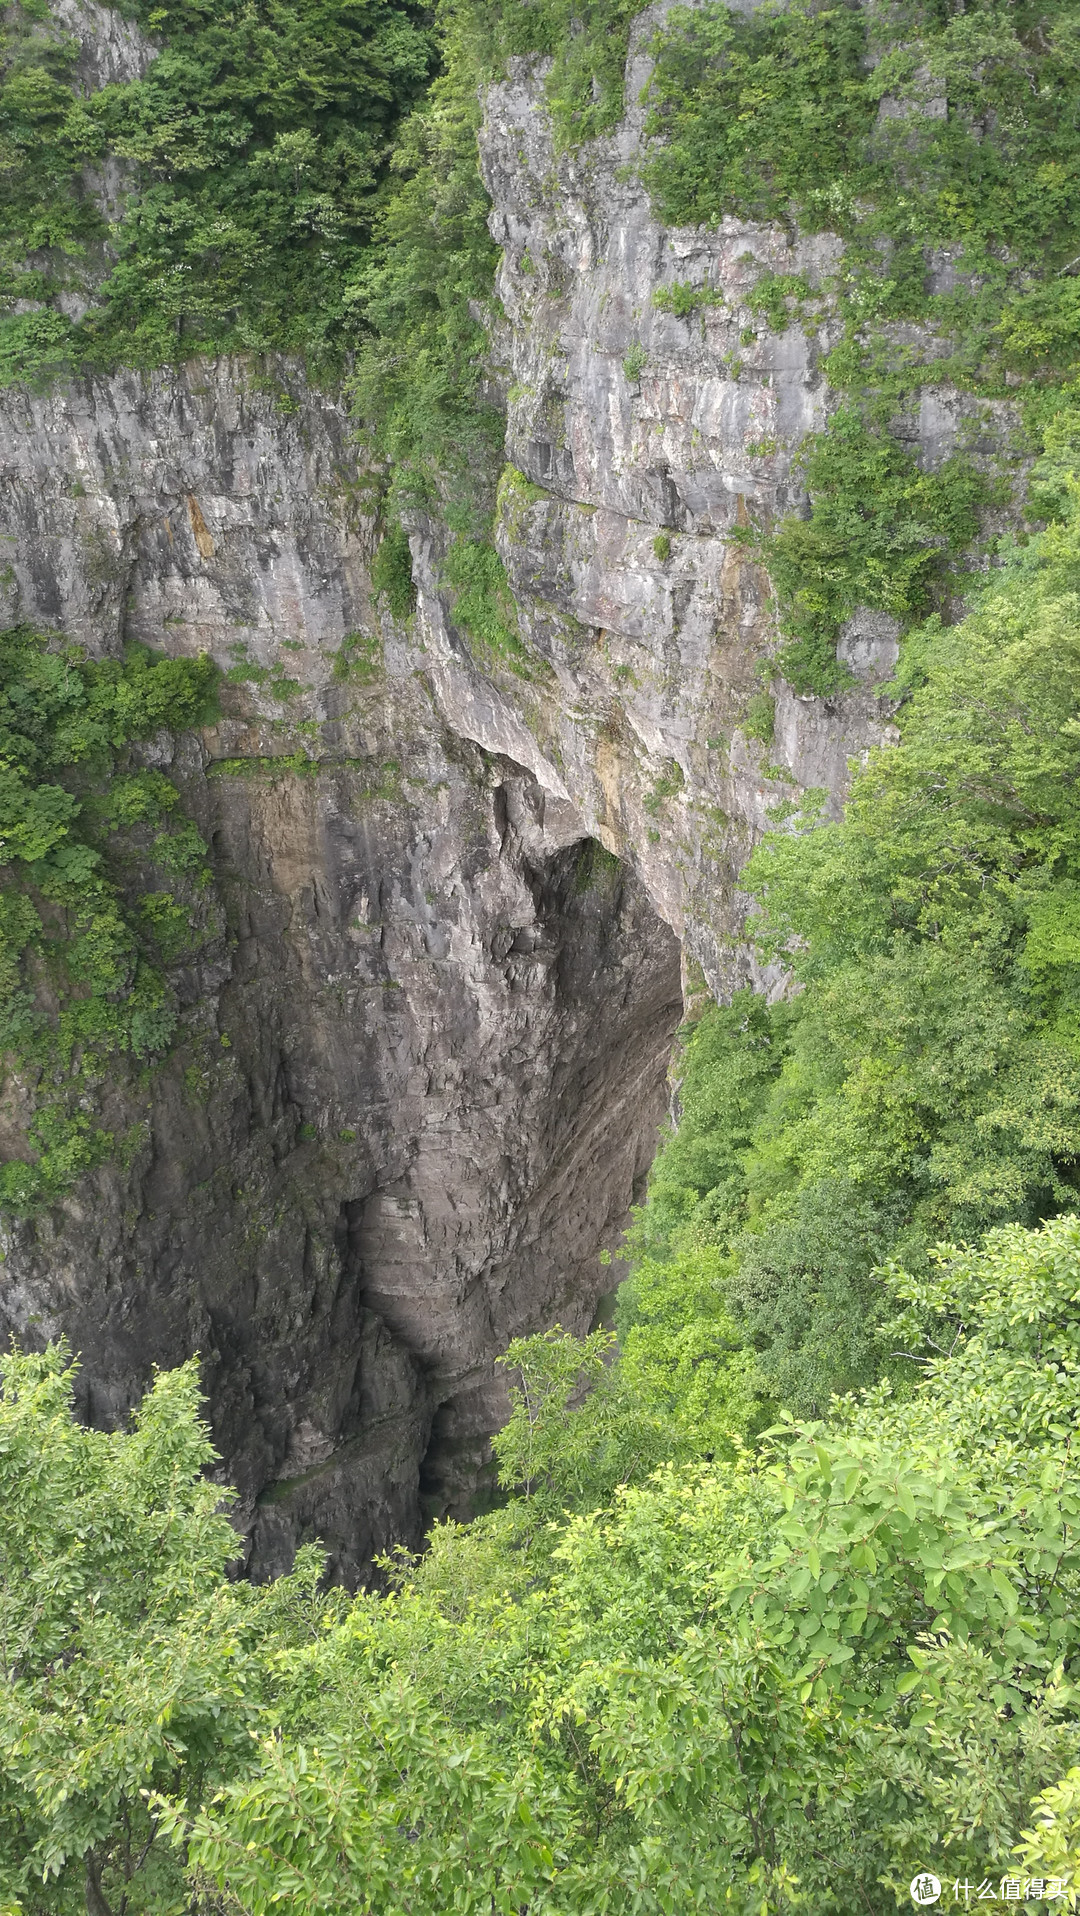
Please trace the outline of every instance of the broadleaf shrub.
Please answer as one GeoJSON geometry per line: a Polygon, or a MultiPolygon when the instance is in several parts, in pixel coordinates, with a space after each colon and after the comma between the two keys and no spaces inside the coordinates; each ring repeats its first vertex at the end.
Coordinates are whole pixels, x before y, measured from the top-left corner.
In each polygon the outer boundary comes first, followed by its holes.
{"type": "Polygon", "coordinates": [[[0,1206],[19,1215],[63,1194],[81,1173],[109,1153],[114,1141],[84,1109],[84,1092],[120,1058],[146,1060],[167,1048],[178,1015],[165,968],[207,934],[206,914],[196,903],[206,882],[205,847],[190,821],[174,820],[179,791],[162,773],[140,767],[128,748],[163,729],[187,729],[212,713],[216,672],[208,658],[168,660],[132,646],[123,660],[87,661],[77,646],[23,625],[0,634],[0,1026],[8,1096],[30,1093],[29,1142],[32,1158],[11,1158],[0,1170],[0,1206]],[[146,872],[144,895],[135,904],[124,876],[133,857],[146,872]]]}

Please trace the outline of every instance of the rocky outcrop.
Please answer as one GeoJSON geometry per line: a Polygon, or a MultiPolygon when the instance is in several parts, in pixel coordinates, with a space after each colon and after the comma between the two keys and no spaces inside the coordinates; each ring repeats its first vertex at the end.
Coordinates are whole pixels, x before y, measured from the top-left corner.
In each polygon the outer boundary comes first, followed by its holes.
{"type": "MultiPolygon", "coordinates": [[[[741,935],[745,911],[737,876],[755,840],[779,816],[793,814],[807,790],[824,795],[826,816],[838,815],[850,760],[890,734],[879,690],[896,663],[898,627],[887,615],[864,610],[852,620],[839,649],[856,683],[834,699],[801,698],[772,674],[777,630],[767,580],[730,536],[734,528],[809,509],[797,463],[800,445],[834,407],[821,362],[840,336],[837,319],[772,331],[746,297],[761,273],[801,274],[818,287],[837,261],[839,241],[725,219],[719,229],[665,229],[655,220],[635,170],[641,147],[649,47],[664,1],[641,14],[632,34],[624,122],[612,137],[559,153],[544,106],[544,62],[522,60],[487,96],[480,154],[503,258],[496,285],[507,321],[495,345],[506,370],[508,462],[526,483],[501,486],[498,537],[528,643],[549,669],[528,683],[506,674],[493,691],[453,650],[427,568],[428,643],[444,708],[467,737],[508,743],[552,791],[569,794],[590,831],[639,872],[651,898],[721,996],[746,978],[774,988],[779,979],[759,976],[741,935]],[[745,719],[753,699],[760,715],[764,687],[775,697],[772,740],[752,736],[745,719]],[[705,296],[684,318],[666,309],[662,295],[677,285],[705,296]]],[[[923,464],[939,464],[987,410],[951,389],[929,389],[904,429],[923,464]]]]}
{"type": "Polygon", "coordinates": [[[0,1290],[5,1325],[24,1340],[65,1332],[82,1355],[84,1410],[98,1422],[123,1415],[158,1365],[201,1351],[215,1431],[257,1571],[280,1568],[301,1536],[320,1536],[350,1577],[398,1539],[418,1543],[426,1513],[466,1509],[503,1402],[492,1361],[513,1335],[557,1321],[582,1330],[609,1279],[597,1255],[615,1242],[653,1150],[672,1035],[680,1010],[678,945],[630,873],[596,857],[575,809],[550,797],[521,766],[455,736],[434,702],[422,652],[372,606],[366,566],[374,528],[340,404],[296,385],[291,369],[224,364],[141,380],[133,375],[6,403],[4,498],[10,548],[9,613],[65,627],[98,653],[139,637],[178,652],[210,650],[230,675],[222,721],[182,747],[171,768],[210,847],[227,932],[176,980],[185,1006],[184,1042],[146,1090],[109,1117],[138,1141],[128,1164],[105,1167],[50,1216],[9,1232],[0,1290]],[[341,642],[360,633],[361,661],[332,676],[341,642]]]}
{"type": "Polygon", "coordinates": [[[637,28],[626,90],[631,109],[618,134],[574,154],[557,153],[542,105],[543,65],[524,63],[488,96],[481,154],[503,256],[497,287],[508,322],[501,344],[508,364],[508,458],[528,484],[502,488],[499,539],[529,642],[549,662],[551,678],[528,698],[502,687],[597,837],[640,871],[650,895],[718,993],[756,973],[740,933],[745,909],[737,873],[778,806],[791,810],[808,788],[824,788],[834,811],[844,792],[848,759],[887,734],[876,690],[896,660],[896,628],[868,617],[849,639],[848,660],[860,684],[840,699],[801,699],[779,684],[771,742],[747,735],[746,707],[770,685],[776,625],[767,580],[730,536],[734,528],[805,508],[795,457],[806,434],[824,424],[830,396],[819,363],[830,336],[808,336],[797,324],[773,333],[746,307],[745,296],[762,270],[805,274],[816,284],[834,260],[838,244],[827,236],[808,239],[727,219],[719,231],[664,229],[655,220],[631,165],[639,147],[650,13],[637,28]],[[677,282],[708,295],[686,318],[662,309],[655,296],[677,282]]]}
{"type": "MultiPolygon", "coordinates": [[[[582,1330],[608,1281],[597,1256],[617,1240],[652,1154],[680,1001],[680,958],[698,960],[716,993],[755,973],[743,940],[739,870],[771,815],[816,786],[838,807],[850,758],[887,732],[877,690],[896,656],[889,622],[858,617],[843,641],[858,687],[828,702],[777,689],[773,741],[749,735],[747,706],[769,681],[775,634],[766,579],[729,536],[736,524],[802,506],[794,453],[829,405],[819,363],[830,333],[768,332],[741,299],[761,267],[820,275],[834,245],[728,221],[718,233],[663,231],[625,168],[639,134],[636,106],[618,135],[574,156],[554,152],[542,107],[542,69],[523,65],[488,98],[482,154],[500,244],[509,438],[497,529],[526,648],[518,670],[469,650],[440,587],[442,534],[419,520],[411,534],[420,604],[405,628],[372,602],[373,496],[338,395],[313,390],[287,361],[226,361],[0,396],[4,612],[68,631],[98,654],[137,638],[175,653],[211,651],[226,675],[222,720],[176,749],[157,743],[211,849],[220,931],[175,981],[185,1012],[180,1046],[148,1081],[115,1086],[107,1117],[128,1148],[47,1217],[8,1230],[0,1276],[2,1324],[27,1341],[65,1332],[82,1355],[83,1410],[100,1423],[122,1417],[158,1365],[201,1351],[214,1426],[256,1572],[282,1567],[299,1538],[323,1537],[342,1576],[357,1577],[395,1540],[417,1542],[431,1513],[475,1507],[488,1437],[505,1404],[494,1360],[512,1336],[556,1321],[582,1330]],[[676,279],[723,296],[680,319],[654,301],[676,279]]],[[[911,427],[927,460],[952,444],[962,402],[938,393],[911,427]]],[[[143,61],[143,43],[120,28],[109,59],[143,61]]],[[[640,94],[646,19],[632,50],[629,100],[640,94]]]]}
{"type": "Polygon", "coordinates": [[[98,4],[98,0],[50,0],[47,18],[38,22],[37,33],[71,49],[76,54],[72,77],[77,91],[87,94],[105,86],[144,78],[161,47],[118,9],[98,4]]]}

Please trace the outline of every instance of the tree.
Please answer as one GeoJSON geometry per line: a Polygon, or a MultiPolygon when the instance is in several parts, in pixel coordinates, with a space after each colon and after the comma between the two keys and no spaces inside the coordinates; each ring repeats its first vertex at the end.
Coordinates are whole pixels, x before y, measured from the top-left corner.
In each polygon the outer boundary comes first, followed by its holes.
{"type": "Polygon", "coordinates": [[[83,1428],[71,1415],[75,1368],[61,1346],[37,1355],[13,1353],[0,1360],[0,1643],[5,1679],[0,1695],[0,1905],[57,1916],[85,1907],[89,1916],[179,1916],[191,1907],[180,1855],[158,1839],[158,1814],[148,1806],[147,1791],[167,1791],[172,1801],[194,1808],[208,1790],[251,1766],[261,1680],[258,1645],[287,1622],[289,1599],[311,1589],[313,1564],[307,1559],[293,1577],[266,1594],[226,1577],[239,1549],[237,1534],[221,1510],[229,1495],[205,1473],[217,1461],[199,1412],[198,1362],[157,1377],[128,1431],[108,1434],[83,1428]]]}
{"type": "Polygon", "coordinates": [[[570,1517],[520,1574],[521,1536],[494,1519],[441,1532],[431,1559],[391,1595],[358,1597],[338,1626],[279,1660],[278,1735],[263,1744],[258,1775],[226,1783],[202,1809],[171,1818],[194,1865],[252,1916],[286,1905],[312,1916],[433,1916],[440,1911],[675,1912],[722,1907],[749,1916],[809,1908],[828,1916],[891,1911],[918,1867],[976,1878],[1009,1873],[1032,1796],[1064,1773],[1078,1750],[1072,1665],[1080,1649],[1080,1492],[1070,1450],[1080,1402],[1080,1222],[1062,1218],[1035,1232],[1008,1226],[977,1251],[944,1247],[929,1278],[888,1274],[901,1336],[923,1362],[923,1383],[898,1403],[885,1385],[810,1425],[783,1424],[760,1452],[734,1463],[667,1466],[598,1510],[570,1517]]]}

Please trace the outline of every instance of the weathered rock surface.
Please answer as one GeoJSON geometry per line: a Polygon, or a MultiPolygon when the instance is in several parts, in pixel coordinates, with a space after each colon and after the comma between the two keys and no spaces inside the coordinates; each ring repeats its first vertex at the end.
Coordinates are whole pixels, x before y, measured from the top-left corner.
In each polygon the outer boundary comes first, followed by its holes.
{"type": "Polygon", "coordinates": [[[150,378],[122,377],[39,398],[8,396],[4,440],[5,527],[11,542],[10,613],[65,627],[98,653],[136,636],[178,652],[208,650],[242,681],[225,689],[231,715],[183,748],[173,770],[211,848],[228,933],[177,981],[187,1004],[185,1044],[121,1118],[144,1127],[131,1168],[107,1167],[50,1217],[11,1232],[0,1290],[5,1325],[22,1338],[65,1332],[82,1355],[86,1412],[106,1422],[125,1412],[157,1364],[202,1352],[215,1428],[259,1570],[281,1567],[299,1536],[322,1536],[348,1575],[399,1539],[418,1542],[426,1509],[463,1509],[503,1402],[492,1361],[513,1335],[557,1320],[581,1330],[609,1280],[597,1257],[616,1237],[652,1154],[671,1039],[680,1008],[678,945],[629,873],[595,865],[577,813],[547,796],[522,767],[466,744],[446,727],[408,640],[374,613],[365,565],[373,532],[340,405],[232,363],[150,378]],[[335,648],[357,629],[370,637],[360,683],[330,676],[335,648]],[[276,690],[266,672],[286,666],[297,687],[276,690]]]}
{"type": "Polygon", "coordinates": [[[48,20],[38,30],[75,47],[74,80],[77,90],[88,93],[105,86],[144,78],[161,47],[133,21],[114,8],[98,4],[98,0],[50,0],[48,20]]]}
{"type": "MultiPolygon", "coordinates": [[[[761,271],[802,275],[818,286],[837,260],[839,242],[726,219],[718,230],[662,228],[654,218],[633,166],[641,151],[648,46],[664,3],[641,15],[632,35],[624,122],[613,136],[570,153],[557,152],[543,106],[543,62],[525,62],[488,94],[481,148],[495,234],[504,249],[497,287],[506,316],[507,457],[530,484],[502,489],[499,540],[527,636],[552,671],[525,696],[506,680],[499,689],[535,745],[534,773],[569,792],[591,831],[639,871],[654,902],[720,994],[757,972],[739,937],[745,910],[737,873],[777,807],[790,813],[808,788],[827,793],[826,816],[838,814],[850,760],[889,734],[878,690],[896,664],[898,627],[884,614],[859,613],[839,647],[858,684],[830,700],[801,698],[778,682],[773,742],[754,740],[744,727],[749,700],[771,682],[777,632],[766,579],[729,535],[738,526],[808,509],[796,462],[800,445],[834,406],[820,363],[839,333],[827,312],[817,330],[771,331],[746,298],[761,271]],[[708,295],[686,318],[662,309],[655,296],[678,283],[708,295]]],[[[932,389],[907,427],[912,447],[925,465],[939,464],[971,426],[973,403],[950,389],[932,389]]],[[[446,676],[458,680],[453,722],[483,744],[490,692],[479,694],[470,726],[461,668],[444,650],[446,676]]],[[[503,712],[493,730],[508,738],[511,725],[503,712]]]]}
{"type": "MultiPolygon", "coordinates": [[[[574,157],[554,153],[542,108],[542,71],[523,66],[488,99],[482,154],[503,261],[510,479],[500,490],[499,534],[531,663],[524,677],[470,653],[441,592],[439,532],[418,524],[412,537],[420,603],[407,631],[371,602],[372,495],[337,396],[311,390],[289,363],[226,361],[0,396],[3,615],[61,627],[100,653],[136,638],[176,653],[209,650],[230,676],[223,721],[180,747],[173,770],[211,848],[224,929],[176,982],[185,1007],[184,1043],[147,1086],[117,1087],[108,1119],[133,1147],[46,1218],[10,1231],[0,1275],[0,1319],[26,1340],[65,1332],[82,1355],[85,1412],[106,1423],[124,1414],[158,1365],[202,1352],[216,1433],[258,1571],[281,1567],[299,1538],[321,1535],[348,1577],[397,1539],[417,1542],[429,1511],[468,1509],[504,1399],[492,1362],[511,1336],[554,1322],[584,1327],[606,1282],[597,1253],[615,1242],[652,1153],[679,1006],[679,952],[699,961],[716,992],[754,973],[741,937],[740,867],[775,806],[817,786],[839,805],[849,758],[886,734],[877,689],[895,660],[896,632],[878,616],[857,617],[843,643],[859,687],[829,702],[778,691],[772,744],[747,736],[747,703],[769,678],[775,636],[766,580],[728,536],[747,517],[801,509],[794,453],[829,403],[818,362],[830,334],[768,333],[740,299],[761,267],[818,275],[834,246],[728,221],[718,233],[661,230],[625,167],[640,133],[636,106],[618,135],[574,157]],[[656,308],[654,292],[679,279],[723,295],[684,320],[656,308]]],[[[963,406],[932,394],[911,430],[927,460],[952,446],[963,406]]],[[[647,17],[632,54],[629,100],[640,94],[647,17]]],[[[120,35],[108,59],[141,61],[144,47],[120,35]]]]}

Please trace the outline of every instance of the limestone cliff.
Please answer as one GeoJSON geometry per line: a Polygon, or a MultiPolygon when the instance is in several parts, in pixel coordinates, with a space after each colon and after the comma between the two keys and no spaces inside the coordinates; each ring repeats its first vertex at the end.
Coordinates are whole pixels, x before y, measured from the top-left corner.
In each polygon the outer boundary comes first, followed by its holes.
{"type": "MultiPolygon", "coordinates": [[[[507,386],[509,483],[501,487],[499,533],[530,662],[525,674],[473,655],[446,609],[438,526],[419,519],[411,532],[420,603],[403,627],[372,600],[372,495],[339,396],[311,389],[287,361],[195,363],[181,371],[87,379],[41,396],[8,390],[0,401],[5,613],[69,631],[99,654],[135,638],[176,653],[209,650],[228,677],[222,721],[181,746],[170,768],[212,849],[221,933],[176,981],[185,1010],[181,1045],[149,1081],[116,1088],[111,1119],[132,1147],[45,1218],[8,1230],[0,1287],[4,1328],[29,1341],[64,1331],[83,1356],[84,1411],[104,1423],[123,1415],[157,1365],[201,1351],[223,1469],[238,1484],[253,1568],[279,1569],[300,1537],[322,1536],[347,1577],[398,1538],[416,1542],[431,1511],[468,1509],[503,1399],[492,1363],[511,1336],[555,1322],[584,1329],[609,1281],[597,1254],[615,1244],[653,1153],[681,997],[680,954],[696,959],[718,993],[749,972],[737,875],[771,808],[813,786],[840,801],[848,758],[885,732],[876,689],[895,657],[895,634],[881,618],[855,621],[844,642],[859,688],[831,702],[778,694],[774,744],[754,742],[740,725],[775,638],[766,580],[726,537],[747,511],[799,509],[793,453],[827,406],[818,339],[792,328],[740,344],[739,289],[764,261],[788,271],[818,266],[829,244],[729,222],[717,233],[662,231],[625,171],[636,123],[574,158],[552,152],[537,69],[523,67],[487,100],[483,147],[506,324],[493,349],[507,386]],[[720,287],[728,304],[682,320],[654,307],[653,292],[677,277],[720,287]]],[[[914,425],[928,459],[951,443],[960,403],[939,394],[914,425]]],[[[640,31],[627,98],[641,91],[640,31]]]]}
{"type": "Polygon", "coordinates": [[[418,1541],[425,1508],[456,1508],[499,1411],[491,1360],[515,1333],[556,1320],[583,1328],[606,1281],[596,1254],[615,1237],[650,1159],[679,999],[678,945],[629,872],[595,869],[579,818],[517,765],[456,736],[434,702],[422,652],[373,609],[365,566],[372,530],[342,408],[278,368],[272,380],[227,363],[148,379],[126,376],[42,398],[8,397],[3,439],[13,610],[68,629],[97,651],[136,636],[177,651],[207,649],[241,681],[224,689],[230,716],[185,746],[173,770],[212,850],[226,932],[178,982],[186,1007],[184,1044],[122,1116],[143,1126],[130,1168],[108,1167],[47,1219],[11,1231],[3,1274],[4,1319],[21,1338],[66,1332],[84,1359],[85,1410],[97,1420],[119,1416],[145,1383],[148,1367],[202,1352],[218,1444],[241,1492],[256,1568],[280,1566],[299,1535],[321,1535],[348,1573],[399,1537],[418,1541]],[[346,633],[368,634],[363,667],[335,681],[330,667],[346,633]],[[286,696],[266,674],[285,663],[298,688],[286,696]]]}
{"type": "MultiPolygon", "coordinates": [[[[828,315],[816,330],[771,331],[745,297],[763,270],[824,281],[840,244],[726,218],[719,229],[665,229],[653,217],[632,163],[640,151],[648,45],[664,5],[643,12],[633,30],[626,82],[627,115],[615,135],[560,154],[543,107],[544,63],[520,62],[510,80],[489,90],[480,152],[502,254],[498,288],[507,323],[499,342],[507,388],[507,459],[531,484],[502,488],[499,539],[529,643],[550,665],[549,683],[500,682],[505,703],[496,711],[443,638],[438,612],[426,614],[442,706],[465,735],[516,753],[557,794],[570,793],[588,829],[639,872],[653,902],[720,995],[754,970],[740,937],[744,908],[737,877],[755,839],[810,788],[827,793],[826,816],[838,814],[850,759],[888,734],[878,689],[896,664],[898,627],[889,615],[862,609],[846,627],[838,652],[858,684],[834,699],[799,698],[768,666],[777,641],[767,579],[730,539],[733,527],[809,510],[797,463],[800,445],[836,405],[821,366],[841,327],[828,315]],[[750,698],[775,683],[774,740],[762,744],[742,729],[750,698]],[[677,281],[716,296],[683,318],[654,301],[677,281]]],[[[949,388],[927,389],[905,432],[923,466],[937,466],[988,410],[949,388]]]]}

